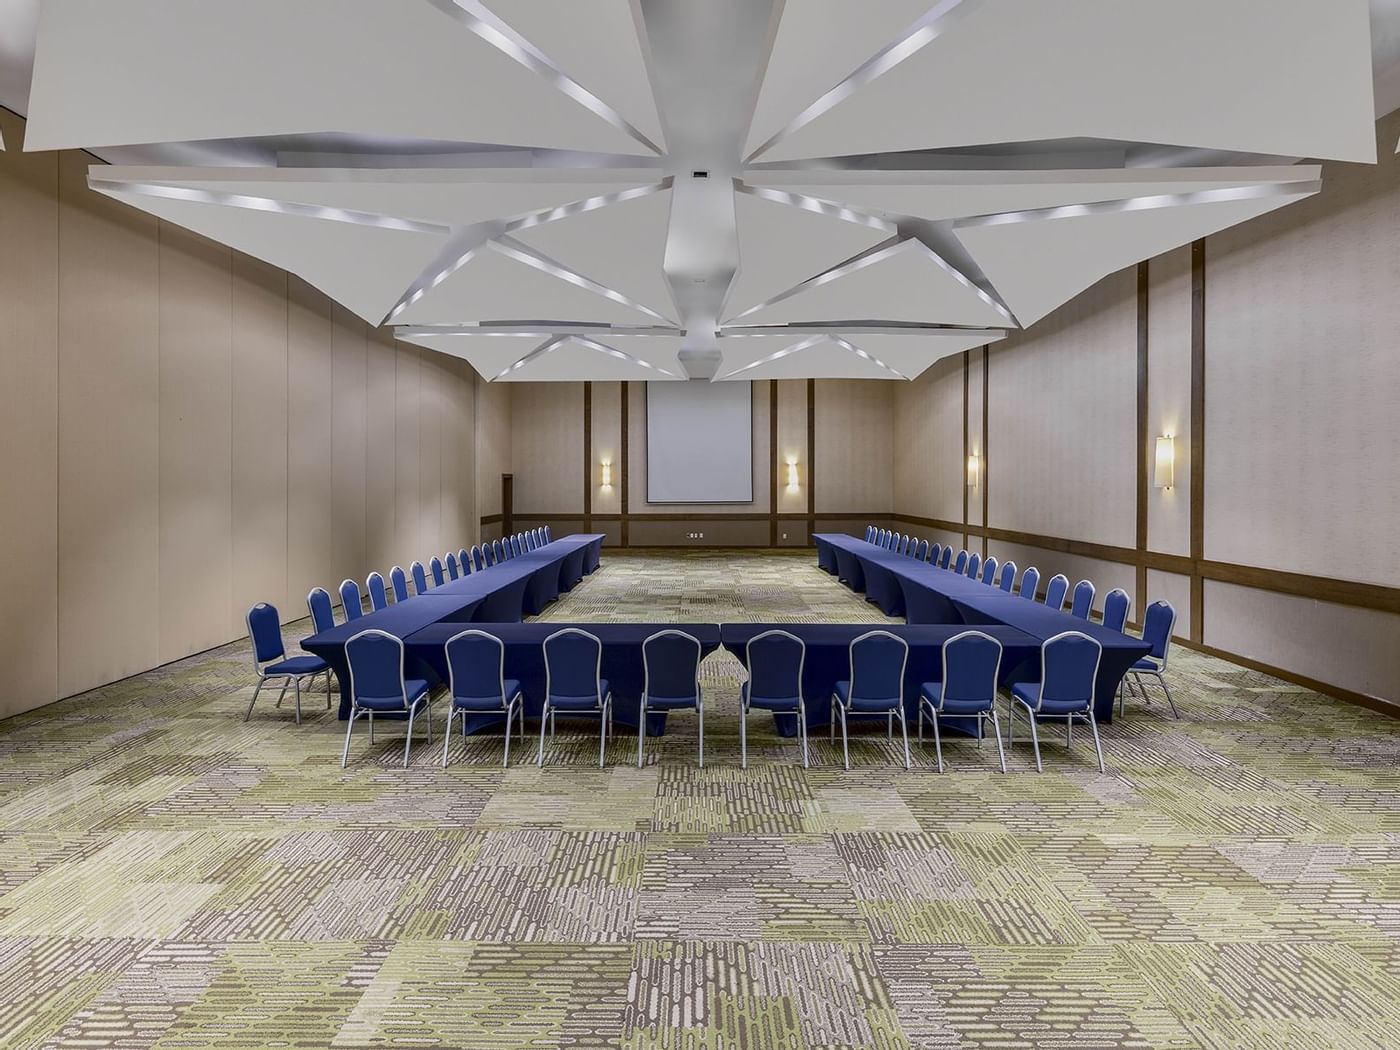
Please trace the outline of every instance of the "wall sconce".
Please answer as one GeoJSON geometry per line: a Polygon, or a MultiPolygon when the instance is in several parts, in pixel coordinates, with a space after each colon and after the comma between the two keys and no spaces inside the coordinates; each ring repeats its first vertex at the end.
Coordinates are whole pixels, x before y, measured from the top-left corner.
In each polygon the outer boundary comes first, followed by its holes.
{"type": "Polygon", "coordinates": [[[969,455],[967,463],[967,485],[971,488],[976,488],[980,480],[980,456],[976,453],[969,455]]]}
{"type": "Polygon", "coordinates": [[[1155,447],[1154,488],[1171,490],[1174,483],[1174,439],[1172,435],[1157,436],[1155,447]]]}
{"type": "Polygon", "coordinates": [[[604,461],[600,464],[601,468],[601,487],[608,488],[612,487],[611,466],[610,461],[604,461]]]}
{"type": "Polygon", "coordinates": [[[796,492],[800,489],[797,462],[796,458],[790,457],[787,461],[787,490],[790,492],[796,492]]]}

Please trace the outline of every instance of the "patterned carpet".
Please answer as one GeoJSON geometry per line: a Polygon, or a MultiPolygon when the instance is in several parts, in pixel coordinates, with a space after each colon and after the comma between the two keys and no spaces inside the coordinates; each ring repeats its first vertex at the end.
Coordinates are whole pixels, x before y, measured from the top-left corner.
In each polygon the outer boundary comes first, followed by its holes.
{"type": "MultiPolygon", "coordinates": [[[[879,731],[862,734],[845,773],[836,748],[816,736],[812,769],[756,716],[747,771],[737,766],[737,663],[719,655],[707,663],[707,767],[694,765],[694,716],[679,714],[637,770],[633,737],[620,736],[600,771],[592,732],[562,733],[541,771],[523,753],[503,770],[498,737],[456,739],[450,768],[424,744],[404,771],[399,727],[356,742],[349,770],[338,767],[343,727],[311,701],[303,726],[267,701],[241,721],[252,688],[246,644],[235,644],[0,724],[0,1046],[27,1047],[522,1047],[813,1050],[820,1048],[1396,1047],[1400,1041],[1400,741],[1396,723],[1216,660],[1178,650],[1172,679],[1183,721],[1141,704],[1104,731],[1108,775],[1098,774],[1089,742],[1047,735],[1043,776],[1019,738],[1006,776],[995,772],[994,748],[954,742],[941,777],[923,751],[905,773],[879,731]]],[[[549,613],[548,620],[880,620],[878,612],[815,568],[811,554],[605,555],[604,568],[549,613]]]]}

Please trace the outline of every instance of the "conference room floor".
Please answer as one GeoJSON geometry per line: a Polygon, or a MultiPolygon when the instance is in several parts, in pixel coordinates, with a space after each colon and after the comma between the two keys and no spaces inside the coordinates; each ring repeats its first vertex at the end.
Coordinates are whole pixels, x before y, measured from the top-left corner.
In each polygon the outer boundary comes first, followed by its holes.
{"type": "MultiPolygon", "coordinates": [[[[737,661],[720,652],[705,665],[707,766],[695,765],[695,716],[677,715],[637,769],[634,736],[618,737],[605,770],[596,768],[596,728],[565,733],[538,770],[528,747],[501,769],[499,736],[455,738],[450,768],[439,768],[440,748],[421,746],[402,770],[402,729],[384,728],[373,751],[358,733],[349,769],[339,769],[343,725],[311,699],[303,726],[267,702],[241,721],[252,688],[247,643],[236,643],[0,724],[0,1041],[4,1046],[239,1047],[298,1046],[792,1048],[837,1047],[1394,1047],[1400,1020],[1400,739],[1397,723],[1217,660],[1178,650],[1171,675],[1183,721],[1138,704],[1104,733],[1108,775],[1099,775],[1086,737],[1045,733],[1046,773],[1037,776],[1023,738],[1010,752],[1008,776],[995,772],[995,749],[963,740],[947,746],[948,773],[934,773],[930,749],[905,773],[879,727],[852,746],[852,771],[821,735],[809,770],[765,716],[753,716],[749,769],[737,764],[737,661]]],[[[546,620],[885,620],[876,609],[817,569],[812,553],[605,553],[603,568],[547,613],[546,620]]]]}

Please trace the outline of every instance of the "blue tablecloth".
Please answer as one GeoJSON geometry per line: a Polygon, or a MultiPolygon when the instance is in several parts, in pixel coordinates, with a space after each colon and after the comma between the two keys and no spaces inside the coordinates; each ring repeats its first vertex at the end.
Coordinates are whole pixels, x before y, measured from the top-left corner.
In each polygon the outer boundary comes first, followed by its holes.
{"type": "MultiPolygon", "coordinates": [[[[720,647],[720,628],[713,624],[682,624],[662,623],[630,624],[533,622],[470,625],[499,637],[505,645],[505,677],[520,680],[527,716],[536,717],[542,712],[545,689],[545,672],[542,643],[550,635],[569,626],[579,627],[598,637],[603,645],[601,675],[607,680],[614,699],[614,721],[633,728],[638,726],[641,694],[644,684],[642,645],[646,638],[662,630],[681,630],[696,637],[701,643],[702,659],[720,647]]],[[[442,623],[426,627],[405,639],[406,653],[418,667],[431,671],[432,679],[447,682],[445,642],[465,628],[462,624],[442,623]]],[[[647,732],[650,736],[664,733],[666,714],[648,714],[647,732]]],[[[499,722],[499,716],[485,716],[468,721],[468,732],[499,722]]]]}
{"type": "MultiPolygon", "coordinates": [[[[751,638],[767,630],[781,629],[801,638],[806,646],[802,685],[809,731],[829,726],[831,699],[835,683],[850,678],[849,646],[853,639],[872,630],[886,630],[904,639],[911,647],[905,677],[905,709],[912,726],[917,716],[917,702],[921,683],[942,680],[942,648],[948,639],[968,629],[965,625],[921,625],[766,623],[734,623],[720,626],[722,647],[746,662],[746,645],[751,638]]],[[[1001,682],[1006,684],[1038,675],[1039,642],[1014,627],[990,626],[977,628],[1003,643],[1001,682]]],[[[778,731],[787,737],[796,734],[796,719],[792,716],[774,716],[778,731]]],[[[971,732],[976,728],[973,720],[945,720],[941,724],[971,732]]]]}

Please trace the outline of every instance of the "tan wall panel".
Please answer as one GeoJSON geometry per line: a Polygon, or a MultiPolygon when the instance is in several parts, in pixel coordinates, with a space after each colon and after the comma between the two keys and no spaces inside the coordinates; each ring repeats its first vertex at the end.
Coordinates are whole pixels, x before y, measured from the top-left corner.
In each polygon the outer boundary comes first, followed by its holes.
{"type": "Polygon", "coordinates": [[[159,661],[159,281],[156,220],[90,193],[86,187],[87,155],[67,152],[60,157],[60,186],[58,355],[59,511],[59,692],[64,696],[155,666],[159,661]]]}
{"type": "Polygon", "coordinates": [[[460,546],[468,548],[478,540],[479,523],[476,507],[476,466],[474,450],[476,372],[463,361],[453,361],[450,366],[457,378],[455,390],[457,400],[455,439],[458,465],[456,503],[460,546]]]}
{"type": "Polygon", "coordinates": [[[330,302],[297,277],[288,280],[288,468],[287,615],[305,609],[305,597],[311,588],[321,586],[333,595],[343,576],[337,575],[332,533],[336,526],[332,495],[333,403],[332,394],[332,327],[330,302]]]}
{"type": "MultiPolygon", "coordinates": [[[[366,500],[367,328],[363,321],[338,304],[332,308],[332,366],[331,381],[333,408],[331,469],[334,520],[331,541],[334,554],[334,584],[345,578],[358,578],[365,562],[366,500]]],[[[363,593],[365,581],[358,579],[363,593]]]]}
{"type": "Polygon", "coordinates": [[[420,404],[421,358],[427,352],[405,343],[399,343],[395,364],[395,545],[393,562],[408,572],[412,562],[423,558],[421,510],[419,503],[420,446],[421,434],[420,404]]]}
{"type": "MultiPolygon", "coordinates": [[[[807,382],[799,380],[777,381],[778,403],[778,498],[777,509],[779,513],[805,513],[808,505],[807,485],[810,481],[810,466],[807,462],[807,382]],[[797,462],[798,488],[794,490],[788,486],[788,461],[797,462]]],[[[783,525],[795,541],[800,533],[801,543],[806,543],[805,528],[795,530],[783,525]]]]}
{"type": "Polygon", "coordinates": [[[58,408],[58,343],[54,320],[58,306],[58,155],[20,153],[21,122],[0,109],[0,126],[12,147],[0,155],[0,340],[0,509],[0,574],[10,594],[0,613],[0,667],[5,668],[5,686],[0,691],[0,717],[52,701],[58,696],[58,442],[55,424],[58,408]]]}
{"type": "MultiPolygon", "coordinates": [[[[592,462],[590,466],[590,483],[592,487],[592,509],[594,514],[620,514],[620,483],[621,445],[620,422],[622,383],[593,383],[592,388],[592,462]],[[601,485],[600,463],[610,462],[612,483],[607,488],[601,485]]],[[[604,531],[595,523],[594,532],[604,531]]]]}
{"type": "Polygon", "coordinates": [[[365,563],[370,569],[379,571],[387,579],[397,553],[396,532],[397,395],[396,342],[387,330],[374,329],[368,332],[366,371],[365,550],[365,563]]]}
{"type": "MultiPolygon", "coordinates": [[[[967,401],[968,405],[966,446],[969,455],[979,456],[978,483],[975,487],[966,485],[969,475],[967,460],[962,460],[961,484],[967,489],[967,523],[979,525],[985,524],[982,510],[983,488],[993,483],[988,475],[989,468],[995,466],[988,448],[983,445],[983,419],[984,401],[983,390],[984,348],[978,348],[966,354],[967,381],[967,401]]],[[[974,538],[972,546],[980,552],[981,544],[974,538]]]]}
{"type": "Polygon", "coordinates": [[[431,556],[441,557],[447,548],[443,527],[442,502],[442,454],[448,411],[443,392],[442,365],[443,355],[429,351],[422,354],[420,360],[420,392],[419,495],[421,533],[418,557],[427,568],[431,556]]]}
{"type": "Polygon", "coordinates": [[[913,382],[894,384],[894,507],[898,512],[920,517],[962,521],[963,458],[963,359],[961,353],[937,362],[913,382]]]}
{"type": "Polygon", "coordinates": [[[1190,246],[1152,260],[1149,266],[1149,288],[1148,442],[1144,452],[1148,467],[1148,548],[1156,552],[1190,555],[1191,430],[1191,311],[1192,265],[1190,246]],[[1174,451],[1173,488],[1157,489],[1154,483],[1155,438],[1171,434],[1174,451]]]}
{"type": "Polygon", "coordinates": [[[232,400],[231,396],[232,292],[229,249],[164,222],[159,226],[159,588],[160,662],[166,662],[227,642],[230,637],[232,530],[232,400]]]}
{"type": "Polygon", "coordinates": [[[876,511],[893,507],[894,383],[880,380],[820,380],[816,382],[815,413],[816,459],[814,471],[817,512],[876,511]]]}
{"type": "MultiPolygon", "coordinates": [[[[511,384],[478,381],[476,389],[476,444],[478,511],[480,517],[491,517],[501,514],[501,475],[510,470],[511,456],[511,384]]],[[[499,531],[494,525],[490,537],[500,536],[499,531]]],[[[483,530],[483,537],[489,534],[483,530]]]]}
{"type": "Polygon", "coordinates": [[[515,383],[511,392],[511,460],[514,477],[514,509],[519,514],[582,513],[584,493],[582,471],[583,437],[583,383],[515,383]]]}
{"type": "Polygon", "coordinates": [[[1177,617],[1172,633],[1179,638],[1189,638],[1191,633],[1190,577],[1178,574],[1147,570],[1147,592],[1141,609],[1134,605],[1131,616],[1135,621],[1140,622],[1146,607],[1156,601],[1165,601],[1172,605],[1177,617]]]}

